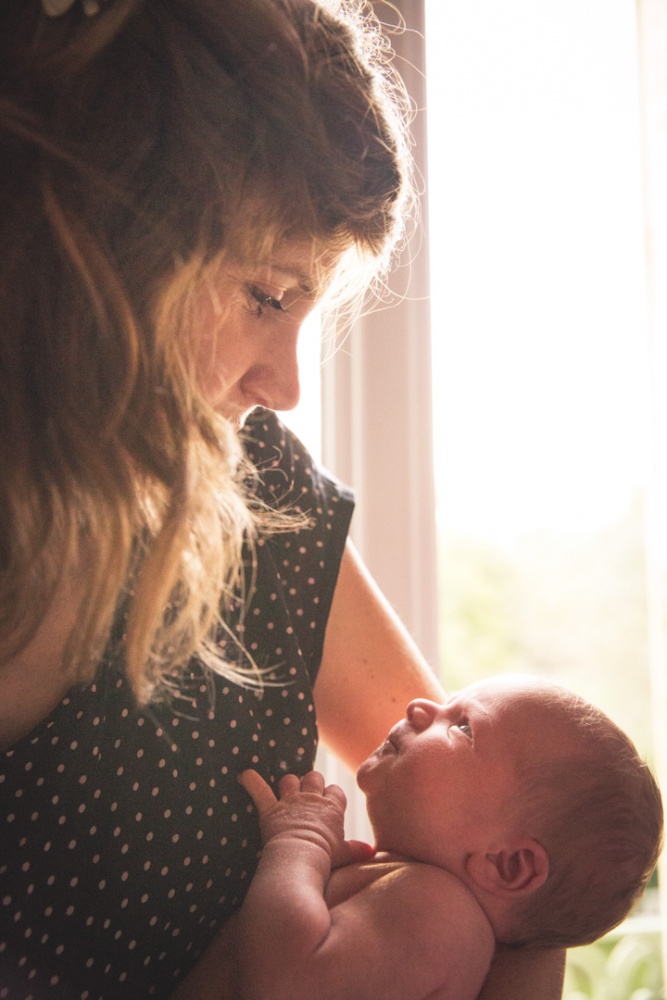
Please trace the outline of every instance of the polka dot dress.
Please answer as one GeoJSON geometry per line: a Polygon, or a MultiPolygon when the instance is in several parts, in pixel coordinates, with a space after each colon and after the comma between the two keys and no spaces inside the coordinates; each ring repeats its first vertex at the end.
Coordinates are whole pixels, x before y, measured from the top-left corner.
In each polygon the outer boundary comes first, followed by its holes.
{"type": "Polygon", "coordinates": [[[273,784],[287,771],[302,773],[312,768],[317,739],[312,687],[321,658],[325,628],[352,510],[350,493],[316,468],[297,440],[266,410],[252,416],[246,448],[261,472],[260,494],[265,500],[292,504],[313,517],[314,527],[268,539],[256,549],[258,591],[244,616],[228,623],[239,632],[258,665],[270,672],[261,691],[237,686],[192,662],[179,695],[170,704],[137,711],[123,675],[116,644],[111,644],[92,684],[72,689],[50,716],[0,757],[0,1000],[76,1000],[166,998],[195,962],[220,927],[241,903],[257,861],[260,845],[255,813],[235,778],[242,769],[253,766],[273,784]]]}

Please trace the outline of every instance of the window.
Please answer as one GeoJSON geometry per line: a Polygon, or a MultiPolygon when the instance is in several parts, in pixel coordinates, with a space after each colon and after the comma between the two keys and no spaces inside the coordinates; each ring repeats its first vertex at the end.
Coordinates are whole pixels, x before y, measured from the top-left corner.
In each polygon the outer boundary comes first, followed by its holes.
{"type": "MultiPolygon", "coordinates": [[[[460,4],[426,0],[432,289],[433,371],[435,385],[434,428],[440,583],[440,638],[442,679],[453,688],[483,674],[514,670],[535,673],[571,686],[610,713],[655,765],[657,761],[651,726],[655,694],[651,681],[651,608],[646,540],[654,491],[650,472],[651,420],[647,324],[642,151],[636,13],[632,0],[507,0],[460,4]]],[[[570,955],[565,997],[662,996],[657,894],[653,891],[619,936],[570,955]]]]}
{"type": "MultiPolygon", "coordinates": [[[[416,153],[424,157],[426,107],[429,127],[428,199],[430,206],[412,248],[410,292],[397,306],[363,319],[339,354],[323,368],[323,461],[360,492],[354,537],[376,578],[432,663],[439,665],[448,688],[497,670],[533,670],[573,686],[609,712],[658,765],[666,747],[654,748],[649,719],[663,720],[667,706],[664,634],[667,554],[667,296],[658,277],[667,272],[667,113],[667,86],[659,75],[667,48],[666,0],[639,0],[643,84],[641,93],[634,0],[483,0],[473,5],[444,0],[402,0],[398,5],[410,30],[394,39],[416,108],[416,153]],[[650,310],[647,306],[645,239],[647,189],[651,237],[650,310]],[[429,89],[426,97],[422,75],[424,15],[429,89]],[[432,309],[426,309],[430,249],[432,309]],[[642,140],[641,102],[648,120],[642,140]]],[[[660,920],[652,896],[624,935],[570,956],[566,996],[652,1000],[661,995],[660,920]]],[[[352,795],[351,835],[364,836],[363,808],[352,795]]],[[[343,772],[326,768],[331,778],[354,788],[343,772]]],[[[406,268],[396,278],[399,299],[408,279],[406,268]]]]}
{"type": "Polygon", "coordinates": [[[438,389],[434,418],[439,537],[446,550],[444,586],[473,587],[472,581],[460,579],[478,562],[479,608],[468,608],[485,648],[475,649],[444,623],[444,672],[458,682],[462,661],[481,669],[529,669],[574,681],[594,700],[602,700],[639,742],[645,741],[649,702],[643,507],[648,475],[649,416],[641,157],[634,8],[627,0],[590,0],[556,4],[542,0],[481,1],[474,5],[430,3],[427,33],[437,57],[428,62],[432,284],[433,372],[438,389]],[[521,607],[509,608],[523,585],[526,595],[521,607]],[[614,692],[606,680],[624,683],[614,692]]]}

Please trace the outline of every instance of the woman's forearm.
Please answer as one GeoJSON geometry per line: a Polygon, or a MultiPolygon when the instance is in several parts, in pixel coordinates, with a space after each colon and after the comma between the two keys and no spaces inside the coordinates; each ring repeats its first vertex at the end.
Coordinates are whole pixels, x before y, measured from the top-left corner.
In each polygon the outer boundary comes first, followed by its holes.
{"type": "Polygon", "coordinates": [[[562,995],[565,960],[565,952],[561,950],[528,949],[517,950],[498,947],[489,974],[478,1000],[560,1000],[562,995]]]}
{"type": "Polygon", "coordinates": [[[170,996],[169,1000],[239,1000],[238,978],[238,955],[237,916],[232,916],[221,930],[190,972],[170,996]]]}

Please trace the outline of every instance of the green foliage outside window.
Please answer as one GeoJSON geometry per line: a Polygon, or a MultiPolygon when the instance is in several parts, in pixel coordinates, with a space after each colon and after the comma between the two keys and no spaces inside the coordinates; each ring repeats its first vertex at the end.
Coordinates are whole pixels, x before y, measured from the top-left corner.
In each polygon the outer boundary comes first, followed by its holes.
{"type": "Polygon", "coordinates": [[[571,949],[568,955],[566,976],[563,1000],[663,1000],[663,989],[659,932],[651,933],[627,933],[620,936],[610,935],[600,941],[582,948],[571,949]]]}
{"type": "MultiPolygon", "coordinates": [[[[548,533],[533,534],[506,546],[478,539],[444,539],[439,557],[441,674],[445,688],[453,691],[481,677],[504,672],[534,673],[570,687],[598,705],[627,731],[650,764],[652,756],[650,675],[643,507],[639,499],[625,517],[593,534],[561,537],[548,533]]],[[[650,931],[645,931],[645,917],[627,923],[598,942],[569,952],[563,1000],[664,1000],[660,937],[657,929],[657,890],[647,892],[642,909],[648,906],[650,931]]]]}
{"type": "Polygon", "coordinates": [[[536,532],[504,547],[481,539],[444,538],[439,556],[441,676],[446,689],[452,691],[482,677],[503,672],[531,672],[573,688],[607,712],[633,739],[641,753],[651,760],[651,717],[647,603],[643,508],[639,500],[623,519],[594,533],[575,537],[536,532]]]}

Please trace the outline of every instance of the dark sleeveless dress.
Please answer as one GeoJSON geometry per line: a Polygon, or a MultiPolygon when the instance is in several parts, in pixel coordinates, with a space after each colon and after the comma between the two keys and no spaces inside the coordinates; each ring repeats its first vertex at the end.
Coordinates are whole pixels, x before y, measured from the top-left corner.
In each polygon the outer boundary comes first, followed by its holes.
{"type": "Polygon", "coordinates": [[[313,766],[317,735],[312,689],[321,659],[326,624],[352,511],[351,493],[317,468],[296,438],[267,410],[251,416],[246,447],[262,476],[257,492],[266,502],[290,503],[312,516],[313,528],[274,536],[256,548],[257,590],[243,617],[230,622],[261,669],[271,668],[264,687],[254,690],[236,685],[192,662],[178,697],[171,704],[138,711],[122,674],[122,620],[92,683],[72,690],[48,717],[0,758],[0,999],[141,1000],[145,997],[167,997],[243,899],[261,847],[255,813],[235,778],[242,769],[254,767],[274,784],[286,772],[304,773],[313,766]]]}

